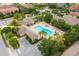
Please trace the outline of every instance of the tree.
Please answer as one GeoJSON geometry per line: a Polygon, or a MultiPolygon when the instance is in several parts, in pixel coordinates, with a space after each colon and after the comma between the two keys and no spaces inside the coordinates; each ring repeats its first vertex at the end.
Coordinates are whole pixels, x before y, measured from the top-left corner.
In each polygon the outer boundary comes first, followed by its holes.
{"type": "Polygon", "coordinates": [[[59,20],[53,19],[51,20],[51,24],[63,30],[63,31],[67,31],[70,30],[70,29],[72,26],[68,24],[66,24],[66,22],[62,19],[57,19],[59,20]]]}
{"type": "Polygon", "coordinates": [[[44,38],[38,46],[38,48],[41,52],[42,54],[47,56],[56,55],[61,55],[65,48],[65,47],[60,41],[56,41],[59,39],[53,40],[44,38]]]}
{"type": "Polygon", "coordinates": [[[11,23],[10,24],[10,25],[15,26],[19,25],[18,24],[17,20],[15,19],[13,19],[11,23]]]}
{"type": "Polygon", "coordinates": [[[79,36],[79,32],[74,28],[72,28],[72,29],[65,33],[64,36],[65,38],[64,43],[66,46],[70,46],[71,45],[76,41],[77,41],[79,36]]]}
{"type": "Polygon", "coordinates": [[[32,5],[34,9],[42,9],[46,6],[43,4],[39,4],[36,3],[32,4],[32,5]]]}
{"type": "Polygon", "coordinates": [[[9,39],[9,44],[15,49],[19,48],[19,44],[16,37],[13,37],[9,39]]]}
{"type": "Polygon", "coordinates": [[[47,33],[43,31],[39,32],[39,33],[42,38],[46,38],[46,35],[47,33]]]}
{"type": "Polygon", "coordinates": [[[24,14],[20,13],[15,13],[13,17],[13,19],[20,20],[21,20],[26,16],[24,14]]]}
{"type": "Polygon", "coordinates": [[[0,19],[3,19],[4,18],[4,14],[0,12],[0,19]]]}
{"type": "Polygon", "coordinates": [[[42,21],[44,21],[48,23],[50,23],[52,18],[53,18],[53,15],[48,11],[46,11],[42,13],[38,18],[42,19],[42,21]]]}
{"type": "Polygon", "coordinates": [[[79,33],[79,24],[77,24],[72,27],[75,28],[79,33]]]}
{"type": "Polygon", "coordinates": [[[51,9],[56,8],[58,7],[57,3],[48,3],[48,7],[51,9]]]}

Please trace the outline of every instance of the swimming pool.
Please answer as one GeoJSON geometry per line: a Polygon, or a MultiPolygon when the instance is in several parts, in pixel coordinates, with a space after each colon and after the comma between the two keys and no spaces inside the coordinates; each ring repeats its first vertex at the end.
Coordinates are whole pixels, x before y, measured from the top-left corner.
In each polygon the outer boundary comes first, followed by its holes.
{"type": "Polygon", "coordinates": [[[53,35],[54,33],[54,31],[52,31],[47,28],[40,26],[36,26],[35,29],[37,32],[41,32],[42,31],[46,32],[46,36],[48,37],[53,35]]]}

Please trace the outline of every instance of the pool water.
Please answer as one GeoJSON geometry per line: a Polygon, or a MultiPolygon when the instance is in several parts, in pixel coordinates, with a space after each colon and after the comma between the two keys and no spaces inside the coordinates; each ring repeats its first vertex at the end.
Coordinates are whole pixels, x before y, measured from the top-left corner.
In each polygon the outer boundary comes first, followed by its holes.
{"type": "Polygon", "coordinates": [[[36,26],[35,29],[38,33],[39,32],[43,31],[47,33],[46,36],[52,36],[54,33],[54,31],[50,31],[50,30],[41,26],[36,26]]]}

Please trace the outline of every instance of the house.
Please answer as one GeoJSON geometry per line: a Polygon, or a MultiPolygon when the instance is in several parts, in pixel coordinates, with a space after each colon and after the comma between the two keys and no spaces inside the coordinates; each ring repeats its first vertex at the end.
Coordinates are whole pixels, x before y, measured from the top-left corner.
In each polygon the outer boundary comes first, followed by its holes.
{"type": "Polygon", "coordinates": [[[71,6],[67,9],[74,11],[72,10],[79,10],[79,5],[73,5],[75,6],[71,6]]]}
{"type": "Polygon", "coordinates": [[[16,7],[12,5],[4,5],[0,6],[0,12],[6,14],[4,13],[9,13],[18,11],[20,10],[16,7]]]}
{"type": "Polygon", "coordinates": [[[27,3],[24,5],[28,8],[33,8],[33,7],[32,3],[27,3]]]}
{"type": "Polygon", "coordinates": [[[75,6],[70,6],[68,9],[72,11],[69,13],[71,16],[79,16],[79,5],[73,5],[75,6]]]}
{"type": "Polygon", "coordinates": [[[69,15],[74,16],[79,16],[79,13],[77,12],[70,12],[69,15]]]}
{"type": "Polygon", "coordinates": [[[21,36],[28,35],[30,38],[38,40],[40,39],[40,36],[33,31],[33,30],[28,27],[24,25],[22,25],[19,29],[18,34],[21,36]]]}
{"type": "Polygon", "coordinates": [[[19,23],[19,24],[28,26],[34,24],[34,21],[29,17],[25,18],[21,21],[17,23],[19,23]]]}
{"type": "Polygon", "coordinates": [[[23,3],[25,4],[20,4],[28,8],[33,8],[33,7],[32,3],[23,3]]]}

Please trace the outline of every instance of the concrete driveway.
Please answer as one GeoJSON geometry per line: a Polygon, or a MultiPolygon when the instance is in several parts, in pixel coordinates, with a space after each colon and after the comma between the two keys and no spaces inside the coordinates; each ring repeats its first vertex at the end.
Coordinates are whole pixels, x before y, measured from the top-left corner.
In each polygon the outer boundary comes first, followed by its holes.
{"type": "Polygon", "coordinates": [[[20,56],[41,56],[41,52],[38,50],[37,45],[38,44],[31,45],[24,37],[19,40],[20,46],[20,48],[16,50],[17,54],[20,56]]]}

